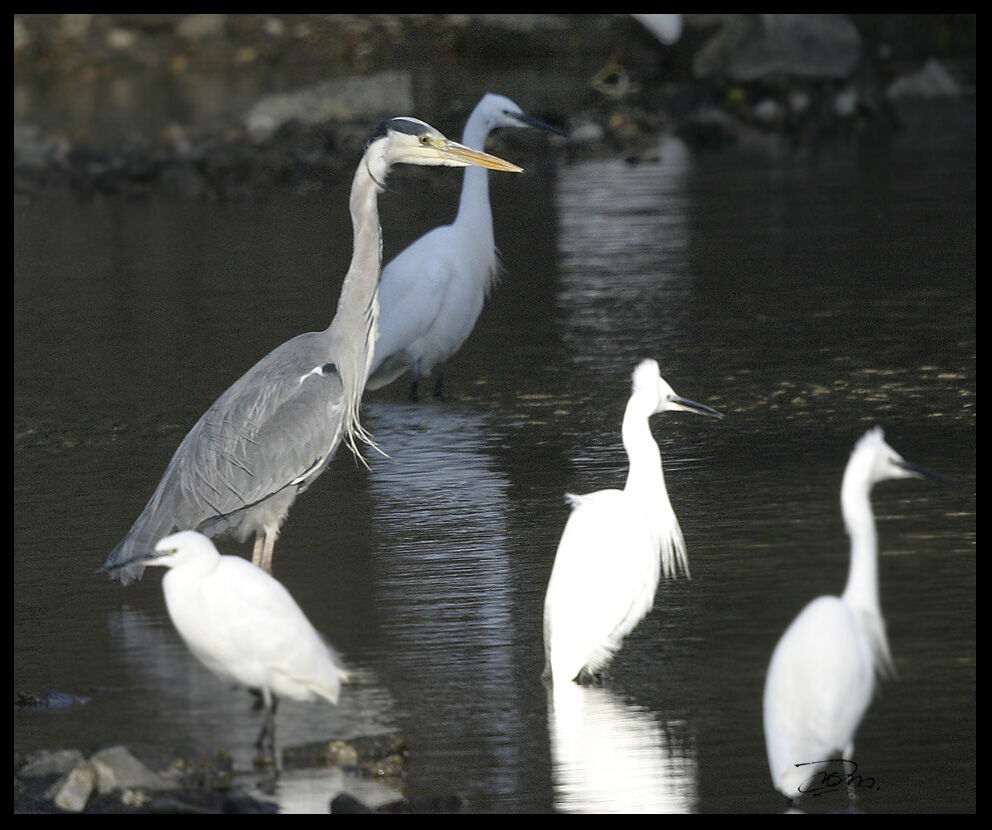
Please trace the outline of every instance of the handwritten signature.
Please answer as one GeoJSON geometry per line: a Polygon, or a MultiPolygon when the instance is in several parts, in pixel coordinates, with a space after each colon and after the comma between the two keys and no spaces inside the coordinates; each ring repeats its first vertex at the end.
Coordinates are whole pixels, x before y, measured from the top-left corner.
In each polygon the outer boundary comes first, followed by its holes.
{"type": "Polygon", "coordinates": [[[796,764],[797,767],[812,766],[820,767],[825,764],[838,765],[833,768],[819,770],[803,782],[798,788],[799,792],[814,796],[819,796],[831,793],[839,792],[846,788],[851,789],[860,789],[879,790],[874,777],[861,775],[857,773],[858,765],[854,761],[840,758],[830,759],[796,764]]]}

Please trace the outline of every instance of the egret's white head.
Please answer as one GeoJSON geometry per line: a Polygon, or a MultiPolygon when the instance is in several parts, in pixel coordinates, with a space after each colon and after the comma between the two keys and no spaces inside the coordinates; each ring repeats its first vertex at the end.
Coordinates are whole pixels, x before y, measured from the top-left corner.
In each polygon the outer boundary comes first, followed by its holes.
{"type": "Polygon", "coordinates": [[[671,386],[661,377],[658,363],[654,360],[649,359],[641,362],[635,369],[632,376],[633,382],[633,395],[643,397],[645,401],[651,401],[653,414],[669,411],[684,411],[719,418],[723,417],[722,413],[706,405],[683,398],[675,393],[671,386]]]}
{"type": "Polygon", "coordinates": [[[565,132],[525,113],[520,106],[507,97],[492,93],[487,93],[475,108],[482,114],[486,127],[490,130],[501,128],[532,128],[565,136],[565,132]]]}
{"type": "Polygon", "coordinates": [[[947,482],[944,478],[907,461],[885,442],[883,430],[879,425],[867,431],[858,441],[852,451],[844,478],[856,478],[867,483],[869,488],[876,483],[887,480],[910,478],[927,478],[947,482]]]}
{"type": "Polygon", "coordinates": [[[154,552],[143,563],[149,566],[156,566],[172,568],[200,561],[204,562],[218,558],[220,555],[211,539],[196,531],[181,531],[163,538],[155,545],[154,552]]]}

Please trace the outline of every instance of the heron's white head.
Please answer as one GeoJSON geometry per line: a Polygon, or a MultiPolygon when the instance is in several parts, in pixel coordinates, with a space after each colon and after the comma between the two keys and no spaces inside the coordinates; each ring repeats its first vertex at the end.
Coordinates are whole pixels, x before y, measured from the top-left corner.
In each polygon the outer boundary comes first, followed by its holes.
{"type": "Polygon", "coordinates": [[[217,559],[220,555],[212,541],[202,534],[196,531],[181,531],[163,538],[155,546],[153,554],[143,563],[147,565],[174,568],[196,562],[207,562],[217,559]]]}
{"type": "Polygon", "coordinates": [[[684,411],[719,418],[723,417],[722,413],[706,405],[683,398],[675,393],[671,386],[661,377],[658,363],[654,360],[649,359],[641,362],[635,369],[632,376],[633,382],[632,397],[642,398],[645,402],[651,404],[651,413],[655,414],[667,411],[684,411]]]}
{"type": "Polygon", "coordinates": [[[366,158],[371,173],[377,181],[381,181],[390,167],[398,163],[435,166],[439,165],[460,167],[477,166],[500,171],[521,172],[521,168],[496,156],[464,146],[447,138],[435,128],[418,119],[410,117],[398,117],[383,121],[367,145],[366,158]]]}
{"type": "Polygon", "coordinates": [[[940,476],[907,461],[885,442],[883,428],[876,426],[868,431],[857,442],[852,452],[845,473],[845,480],[856,480],[865,482],[869,488],[880,481],[909,478],[929,478],[941,481],[947,481],[940,476]]]}

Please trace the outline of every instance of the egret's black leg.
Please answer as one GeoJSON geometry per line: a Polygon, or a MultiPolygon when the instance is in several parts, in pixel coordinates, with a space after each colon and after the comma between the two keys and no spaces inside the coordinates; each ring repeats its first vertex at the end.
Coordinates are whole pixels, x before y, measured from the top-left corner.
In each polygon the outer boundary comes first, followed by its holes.
{"type": "Polygon", "coordinates": [[[585,667],[575,676],[575,681],[578,685],[587,686],[602,686],[609,676],[605,671],[589,672],[585,667]]]}
{"type": "Polygon", "coordinates": [[[261,690],[257,688],[248,688],[249,691],[254,699],[252,706],[252,711],[260,711],[265,705],[264,696],[261,690]]]}
{"type": "Polygon", "coordinates": [[[278,703],[278,699],[273,695],[271,699],[271,705],[266,707],[263,725],[255,744],[259,750],[269,750],[275,759],[275,719],[278,703]]]}

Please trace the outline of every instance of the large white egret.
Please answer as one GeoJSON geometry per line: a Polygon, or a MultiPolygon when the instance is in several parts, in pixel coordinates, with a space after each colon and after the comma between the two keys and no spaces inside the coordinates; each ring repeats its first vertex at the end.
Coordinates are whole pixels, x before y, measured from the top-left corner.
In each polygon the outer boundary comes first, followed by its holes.
{"type": "Polygon", "coordinates": [[[886,443],[880,427],[869,430],[855,445],[844,473],[841,489],[842,516],[850,539],[850,569],[845,589],[841,596],[822,596],[810,602],[793,621],[777,643],[767,671],[763,702],[764,731],[771,777],[775,788],[792,801],[819,784],[828,766],[843,779],[853,768],[836,762],[853,760],[855,734],[873,697],[877,675],[884,678],[894,673],[879,597],[877,532],[870,499],[873,484],[884,480],[910,478],[941,478],[908,462],[886,443]]]}
{"type": "Polygon", "coordinates": [[[649,416],[668,411],[684,411],[720,418],[724,416],[712,408],[678,396],[660,374],[656,360],[644,360],[633,371],[633,389],[623,417],[622,440],[630,464],[624,490],[607,489],[580,496],[567,495],[573,507],[559,543],[545,599],[544,614],[545,673],[555,682],[592,682],[653,604],[661,574],[674,579],[680,566],[686,577],[690,576],[683,535],[667,493],[659,448],[650,431],[649,416]]]}
{"type": "MultiPolygon", "coordinates": [[[[434,228],[409,246],[384,267],[381,278],[379,332],[367,387],[371,391],[385,386],[409,371],[412,375],[409,396],[414,402],[420,398],[419,381],[436,369],[435,397],[443,397],[444,363],[459,350],[472,331],[498,273],[499,262],[495,244],[488,176],[484,170],[465,170],[457,215],[451,224],[434,228]]],[[[558,129],[525,114],[519,106],[506,97],[488,93],[477,103],[465,126],[461,143],[481,151],[491,130],[503,127],[519,128],[528,127],[562,134],[558,129]]]]}
{"type": "Polygon", "coordinates": [[[449,140],[428,124],[406,116],[383,122],[370,140],[354,175],[350,198],[354,239],[352,261],[343,283],[336,314],[326,330],[299,335],[271,351],[222,394],[190,430],[174,454],[156,490],[127,535],[110,554],[103,568],[125,585],[139,578],[145,565],[140,555],[150,550],[157,540],[177,530],[198,530],[212,537],[228,534],[243,542],[255,534],[252,562],[270,571],[275,539],[292,503],[325,469],[343,439],[360,458],[357,440],[369,440],[359,421],[359,409],[376,339],[382,238],[377,199],[392,165],[400,163],[424,165],[473,166],[519,173],[521,167],[449,140]]]}
{"type": "Polygon", "coordinates": [[[308,702],[324,700],[335,705],[348,674],[336,653],[316,631],[285,587],[268,573],[239,556],[221,556],[210,539],[195,531],[183,531],[161,539],[150,554],[143,554],[143,565],[169,568],[161,583],[167,609],[176,629],[195,657],[215,675],[242,685],[261,695],[266,718],[256,744],[261,748],[274,739],[275,716],[279,697],[308,702]]]}

